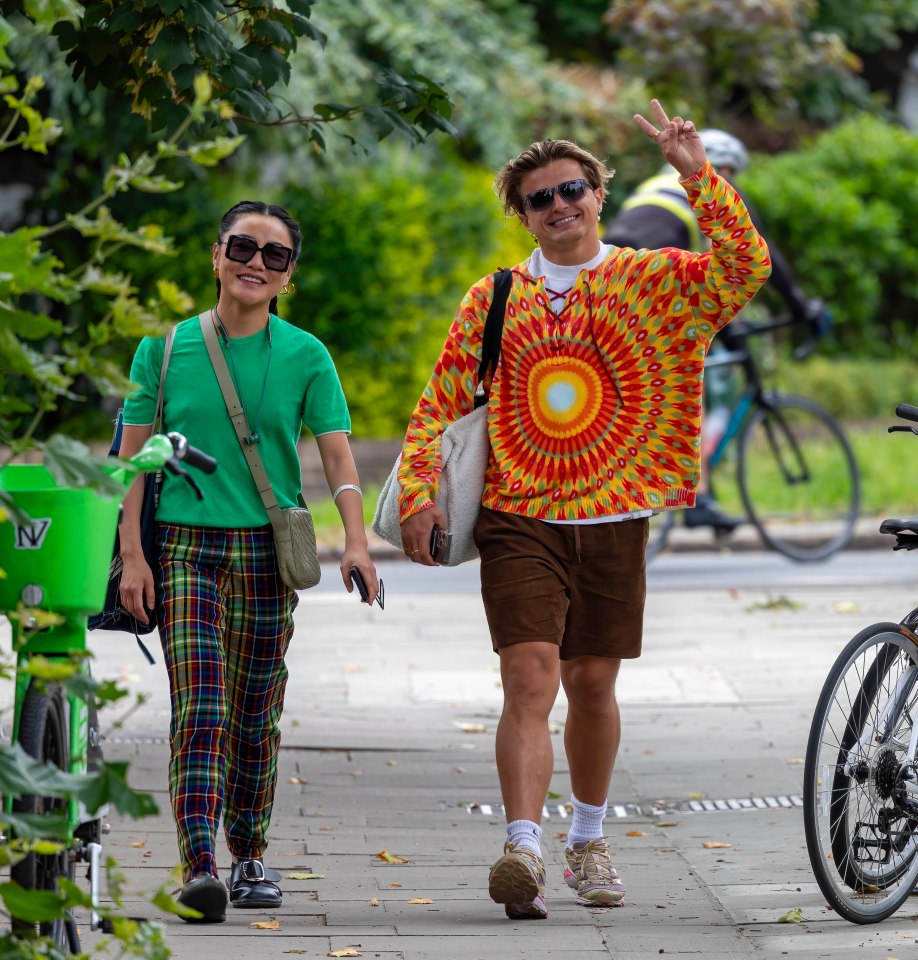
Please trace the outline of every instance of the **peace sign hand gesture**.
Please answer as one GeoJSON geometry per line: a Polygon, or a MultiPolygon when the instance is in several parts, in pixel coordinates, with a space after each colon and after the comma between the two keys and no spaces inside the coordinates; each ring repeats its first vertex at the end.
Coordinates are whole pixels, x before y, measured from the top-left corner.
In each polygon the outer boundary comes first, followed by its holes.
{"type": "Polygon", "coordinates": [[[639,114],[634,116],[634,120],[643,132],[657,143],[666,161],[676,169],[682,179],[687,179],[696,173],[707,160],[707,155],[699,135],[692,121],[688,121],[678,116],[670,120],[658,100],[652,99],[651,105],[656,117],[659,128],[639,114]]]}

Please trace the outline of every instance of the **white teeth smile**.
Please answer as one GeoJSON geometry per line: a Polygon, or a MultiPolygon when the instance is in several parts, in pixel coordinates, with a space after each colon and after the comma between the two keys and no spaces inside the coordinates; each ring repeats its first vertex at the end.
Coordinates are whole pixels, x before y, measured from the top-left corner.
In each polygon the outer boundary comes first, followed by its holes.
{"type": "Polygon", "coordinates": [[[261,284],[266,283],[261,278],[247,275],[241,275],[239,278],[241,281],[250,282],[261,284]]]}
{"type": "Polygon", "coordinates": [[[576,219],[576,215],[573,215],[553,222],[552,226],[558,226],[563,225],[576,219]]]}

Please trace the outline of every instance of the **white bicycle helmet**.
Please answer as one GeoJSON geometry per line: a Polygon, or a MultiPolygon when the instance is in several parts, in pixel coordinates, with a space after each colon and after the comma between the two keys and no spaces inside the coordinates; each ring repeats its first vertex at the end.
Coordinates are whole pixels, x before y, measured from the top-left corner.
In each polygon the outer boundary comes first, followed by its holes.
{"type": "Polygon", "coordinates": [[[709,160],[714,167],[727,166],[738,172],[742,171],[748,164],[748,154],[742,142],[731,134],[719,129],[706,129],[698,132],[709,160]]]}

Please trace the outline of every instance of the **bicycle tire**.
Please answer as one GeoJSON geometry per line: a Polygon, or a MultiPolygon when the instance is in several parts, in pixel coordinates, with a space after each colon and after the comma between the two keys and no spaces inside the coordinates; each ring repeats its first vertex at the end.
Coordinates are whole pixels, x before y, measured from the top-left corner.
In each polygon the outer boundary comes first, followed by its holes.
{"type": "Polygon", "coordinates": [[[651,517],[649,521],[649,529],[647,545],[645,555],[648,564],[663,551],[667,545],[668,539],[675,522],[675,511],[668,510],[651,517]]]}
{"type": "Polygon", "coordinates": [[[737,465],[738,485],[747,514],[766,545],[792,560],[805,562],[825,559],[843,548],[851,538],[859,511],[860,495],[860,475],[853,452],[838,422],[823,408],[808,398],[776,394],[767,396],[747,421],[741,432],[737,465]]]}
{"type": "Polygon", "coordinates": [[[846,646],[832,666],[815,709],[807,745],[804,773],[804,825],[808,854],[817,883],[833,909],[847,920],[860,924],[878,922],[893,914],[913,891],[918,874],[918,793],[909,790],[918,768],[918,758],[907,753],[918,699],[918,645],[894,623],[877,623],[859,632],[846,646]]]}
{"type": "MultiPolygon", "coordinates": [[[[24,751],[31,757],[56,766],[65,771],[69,771],[69,745],[66,720],[66,701],[61,687],[48,684],[40,692],[33,683],[24,700],[20,717],[18,741],[24,751]]],[[[30,854],[11,868],[11,880],[28,889],[56,891],[58,878],[75,881],[75,863],[66,849],[59,853],[48,855],[30,854]]],[[[13,920],[13,930],[20,935],[33,935],[37,933],[54,941],[60,949],[78,953],[80,946],[75,922],[70,912],[62,919],[34,924],[13,920]]],[[[25,795],[13,801],[13,812],[35,814],[51,814],[66,808],[66,801],[37,795],[25,795]]]]}

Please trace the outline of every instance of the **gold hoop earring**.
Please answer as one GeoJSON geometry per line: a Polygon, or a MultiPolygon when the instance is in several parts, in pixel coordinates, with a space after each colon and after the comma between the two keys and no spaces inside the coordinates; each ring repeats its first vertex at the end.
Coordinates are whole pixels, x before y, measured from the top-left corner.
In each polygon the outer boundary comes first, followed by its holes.
{"type": "Polygon", "coordinates": [[[287,296],[296,292],[296,286],[293,281],[288,281],[281,289],[279,294],[287,296]]]}
{"type": "Polygon", "coordinates": [[[213,273],[215,277],[219,277],[219,272],[216,266],[214,264],[213,269],[213,273]]]}

